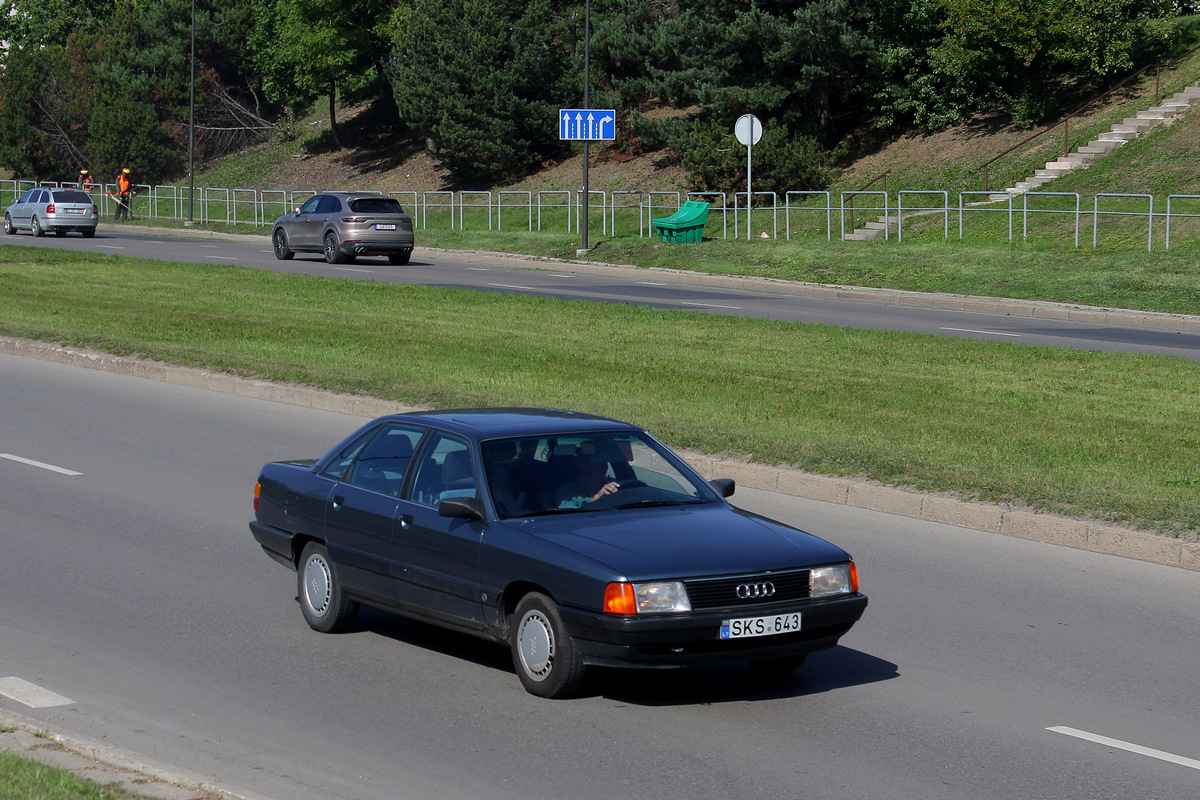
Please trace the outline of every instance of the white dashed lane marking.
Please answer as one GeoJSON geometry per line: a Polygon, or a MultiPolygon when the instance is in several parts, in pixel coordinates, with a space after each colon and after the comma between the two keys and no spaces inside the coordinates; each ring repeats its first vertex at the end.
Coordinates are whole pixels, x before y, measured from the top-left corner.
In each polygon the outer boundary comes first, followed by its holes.
{"type": "Polygon", "coordinates": [[[5,677],[0,679],[0,695],[9,698],[32,708],[45,708],[72,705],[75,701],[17,677],[5,677]]]}
{"type": "Polygon", "coordinates": [[[48,464],[6,453],[0,453],[0,458],[5,459],[26,465],[68,476],[81,476],[83,473],[48,464]]]}
{"type": "Polygon", "coordinates": [[[1113,748],[1149,757],[1197,770],[1200,770],[1200,761],[1182,756],[1107,737],[1085,731],[1063,726],[1053,726],[1047,730],[1113,748]]]}

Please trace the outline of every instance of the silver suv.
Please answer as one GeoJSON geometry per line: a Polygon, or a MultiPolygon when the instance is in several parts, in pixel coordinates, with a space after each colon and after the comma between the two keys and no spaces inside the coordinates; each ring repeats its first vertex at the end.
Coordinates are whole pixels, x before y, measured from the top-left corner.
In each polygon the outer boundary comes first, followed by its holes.
{"type": "Polygon", "coordinates": [[[410,259],[414,244],[413,220],[394,198],[372,193],[325,192],[312,197],[291,213],[274,220],[272,236],[275,256],[281,260],[289,260],[298,252],[322,253],[328,263],[349,263],[359,256],[387,256],[391,264],[406,264],[410,259]]]}

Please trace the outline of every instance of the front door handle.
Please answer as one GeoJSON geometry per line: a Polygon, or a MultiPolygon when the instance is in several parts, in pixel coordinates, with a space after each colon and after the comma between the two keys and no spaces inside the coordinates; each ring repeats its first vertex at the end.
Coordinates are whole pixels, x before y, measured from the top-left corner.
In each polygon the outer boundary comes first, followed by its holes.
{"type": "Polygon", "coordinates": [[[332,507],[334,511],[339,510],[345,504],[345,500],[344,496],[335,495],[332,500],[332,507]]]}
{"type": "Polygon", "coordinates": [[[410,528],[414,521],[414,516],[407,514],[402,514],[399,518],[401,528],[406,530],[410,528]]]}

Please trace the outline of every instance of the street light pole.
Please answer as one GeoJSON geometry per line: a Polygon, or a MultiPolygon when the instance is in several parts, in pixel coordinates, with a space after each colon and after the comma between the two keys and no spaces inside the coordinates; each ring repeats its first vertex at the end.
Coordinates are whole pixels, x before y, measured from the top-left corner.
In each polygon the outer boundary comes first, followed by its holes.
{"type": "MultiPolygon", "coordinates": [[[[589,187],[589,152],[590,142],[585,139],[583,145],[583,184],[581,240],[581,253],[589,249],[588,239],[590,198],[589,187]]],[[[584,62],[584,88],[583,103],[585,111],[590,108],[590,0],[585,0],[585,39],[584,62]]]]}
{"type": "Polygon", "coordinates": [[[190,67],[189,116],[189,165],[188,169],[189,177],[189,192],[187,225],[194,224],[193,212],[194,194],[194,132],[195,128],[194,115],[195,91],[195,23],[196,17],[195,0],[191,2],[191,44],[190,67]]]}

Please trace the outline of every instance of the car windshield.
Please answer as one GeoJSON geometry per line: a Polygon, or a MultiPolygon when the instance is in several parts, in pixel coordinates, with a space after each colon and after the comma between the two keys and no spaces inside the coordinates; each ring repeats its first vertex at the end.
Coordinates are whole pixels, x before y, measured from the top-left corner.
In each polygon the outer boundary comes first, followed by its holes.
{"type": "Polygon", "coordinates": [[[488,486],[499,515],[506,518],[609,509],[622,509],[707,502],[715,497],[702,482],[678,469],[652,439],[637,431],[576,435],[547,435],[486,441],[481,446],[488,486]]]}
{"type": "Polygon", "coordinates": [[[374,213],[397,214],[402,213],[402,209],[398,201],[390,198],[380,197],[372,197],[370,198],[358,198],[351,201],[350,206],[352,211],[356,213],[374,213]]]}
{"type": "Polygon", "coordinates": [[[62,191],[53,191],[53,201],[57,203],[92,203],[91,197],[83,191],[75,190],[66,190],[62,191]]]}

